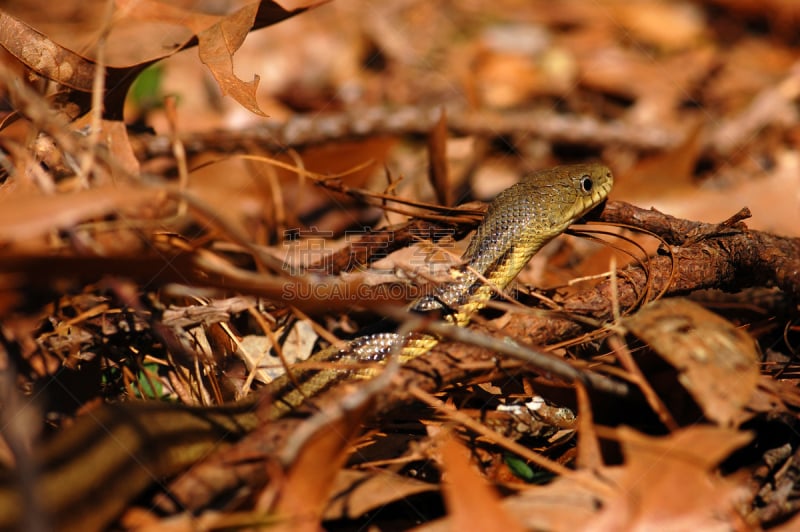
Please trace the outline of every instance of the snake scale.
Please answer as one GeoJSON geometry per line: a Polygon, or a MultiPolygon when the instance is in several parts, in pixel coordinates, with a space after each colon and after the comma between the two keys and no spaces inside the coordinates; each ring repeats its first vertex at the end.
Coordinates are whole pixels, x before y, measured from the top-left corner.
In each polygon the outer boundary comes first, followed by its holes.
{"type": "MultiPolygon", "coordinates": [[[[74,424],[40,446],[33,454],[38,468],[36,478],[21,482],[20,475],[7,470],[0,479],[0,530],[23,529],[32,512],[44,511],[53,527],[60,530],[94,530],[104,528],[117,517],[132,499],[157,480],[176,474],[204,456],[223,441],[235,441],[265,421],[255,415],[255,400],[246,400],[235,404],[203,408],[152,402],[133,402],[105,406],[78,418],[74,424]]],[[[495,291],[504,289],[541,247],[606,199],[614,181],[610,169],[600,164],[567,165],[531,173],[495,197],[462,258],[462,267],[453,270],[453,277],[410,305],[410,312],[438,311],[446,321],[459,326],[467,325],[472,314],[484,307],[495,291]]],[[[265,390],[273,400],[269,417],[275,420],[296,409],[309,398],[319,397],[324,391],[343,382],[375,375],[375,363],[385,362],[397,342],[404,343],[399,355],[402,363],[428,352],[439,341],[433,336],[414,332],[401,338],[396,333],[381,333],[357,338],[342,348],[329,348],[312,355],[310,361],[338,369],[293,371],[293,378],[281,376],[265,390]]]]}

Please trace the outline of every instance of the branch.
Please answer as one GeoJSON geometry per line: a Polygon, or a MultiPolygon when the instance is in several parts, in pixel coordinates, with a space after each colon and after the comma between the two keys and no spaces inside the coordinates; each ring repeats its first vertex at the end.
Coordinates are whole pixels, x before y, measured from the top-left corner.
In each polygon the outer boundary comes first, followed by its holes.
{"type": "MultiPolygon", "coordinates": [[[[295,115],[285,122],[267,121],[243,130],[188,134],[180,138],[189,154],[213,151],[228,153],[252,151],[254,146],[274,152],[328,142],[341,142],[352,139],[415,134],[429,134],[441,115],[441,107],[406,106],[396,108],[378,107],[327,114],[295,115]]],[[[684,138],[682,133],[667,130],[651,129],[643,131],[640,127],[617,121],[604,122],[589,116],[558,114],[543,110],[516,110],[512,112],[476,111],[446,105],[449,131],[459,135],[480,135],[486,137],[509,136],[519,134],[532,135],[551,141],[593,146],[619,144],[642,150],[667,150],[680,144],[684,138]]],[[[143,143],[135,148],[140,160],[171,155],[170,138],[163,136],[154,136],[149,138],[141,137],[143,143]]]]}

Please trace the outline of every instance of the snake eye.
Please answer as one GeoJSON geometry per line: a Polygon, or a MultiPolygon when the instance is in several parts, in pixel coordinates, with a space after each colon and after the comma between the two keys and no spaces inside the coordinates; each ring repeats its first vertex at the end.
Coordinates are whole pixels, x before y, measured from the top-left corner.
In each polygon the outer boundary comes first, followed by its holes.
{"type": "Polygon", "coordinates": [[[581,176],[580,183],[581,189],[584,193],[588,193],[592,191],[593,187],[593,180],[587,175],[581,176]]]}

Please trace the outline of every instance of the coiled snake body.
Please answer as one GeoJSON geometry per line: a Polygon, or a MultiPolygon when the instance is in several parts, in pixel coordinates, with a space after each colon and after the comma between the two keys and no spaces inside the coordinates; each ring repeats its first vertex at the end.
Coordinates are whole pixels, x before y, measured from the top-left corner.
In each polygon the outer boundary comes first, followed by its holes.
{"type": "MultiPolygon", "coordinates": [[[[78,419],[74,425],[43,445],[34,455],[41,469],[30,498],[21,496],[19,479],[9,472],[0,481],[0,530],[20,528],[25,511],[45,511],[59,530],[89,530],[102,528],[117,516],[133,497],[159,478],[174,474],[201,458],[222,441],[238,439],[264,421],[254,414],[254,400],[213,408],[188,407],[152,402],[106,406],[78,419]]],[[[598,163],[557,167],[528,174],[520,182],[499,194],[490,205],[485,219],[475,233],[463,257],[463,267],[456,271],[453,281],[442,284],[434,292],[415,301],[409,309],[414,312],[439,311],[447,321],[459,326],[467,325],[472,314],[484,307],[495,291],[504,289],[542,246],[603,201],[613,185],[611,170],[598,163]]],[[[417,333],[401,338],[391,332],[357,338],[342,349],[326,349],[310,357],[312,361],[346,368],[348,364],[384,361],[398,340],[404,343],[399,355],[402,362],[423,355],[437,343],[436,337],[417,333]]],[[[277,419],[337,384],[357,378],[368,378],[377,371],[372,369],[332,370],[302,370],[276,380],[267,390],[273,399],[270,418],[277,419]]]]}

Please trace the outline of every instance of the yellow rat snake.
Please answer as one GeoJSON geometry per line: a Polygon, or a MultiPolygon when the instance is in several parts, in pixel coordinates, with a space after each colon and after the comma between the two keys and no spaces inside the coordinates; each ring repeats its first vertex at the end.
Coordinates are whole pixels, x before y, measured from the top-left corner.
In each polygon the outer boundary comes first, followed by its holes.
{"type": "MultiPolygon", "coordinates": [[[[44,511],[53,527],[60,530],[89,530],[105,528],[126,506],[130,500],[158,479],[170,476],[191,465],[223,441],[235,441],[264,421],[255,414],[255,401],[249,400],[217,407],[193,407],[153,402],[134,402],[105,406],[85,415],[35,451],[36,479],[26,479],[25,491],[19,475],[9,471],[0,478],[0,529],[11,530],[23,527],[25,512],[44,511]]],[[[597,163],[556,167],[527,174],[520,182],[500,193],[491,203],[483,223],[479,226],[462,258],[463,266],[453,271],[453,280],[444,283],[409,306],[411,312],[437,311],[449,322],[464,327],[473,313],[484,307],[495,291],[504,289],[541,247],[606,199],[614,181],[610,169],[597,163]]],[[[398,341],[404,343],[398,354],[402,363],[428,352],[438,341],[435,336],[413,333],[401,338],[396,333],[381,333],[357,338],[342,348],[330,348],[312,355],[310,361],[342,369],[293,371],[293,378],[281,376],[265,390],[272,400],[270,418],[277,419],[299,407],[303,402],[344,381],[371,377],[376,371],[374,364],[385,361],[398,341]],[[373,363],[370,370],[365,368],[364,362],[373,363]]]]}

